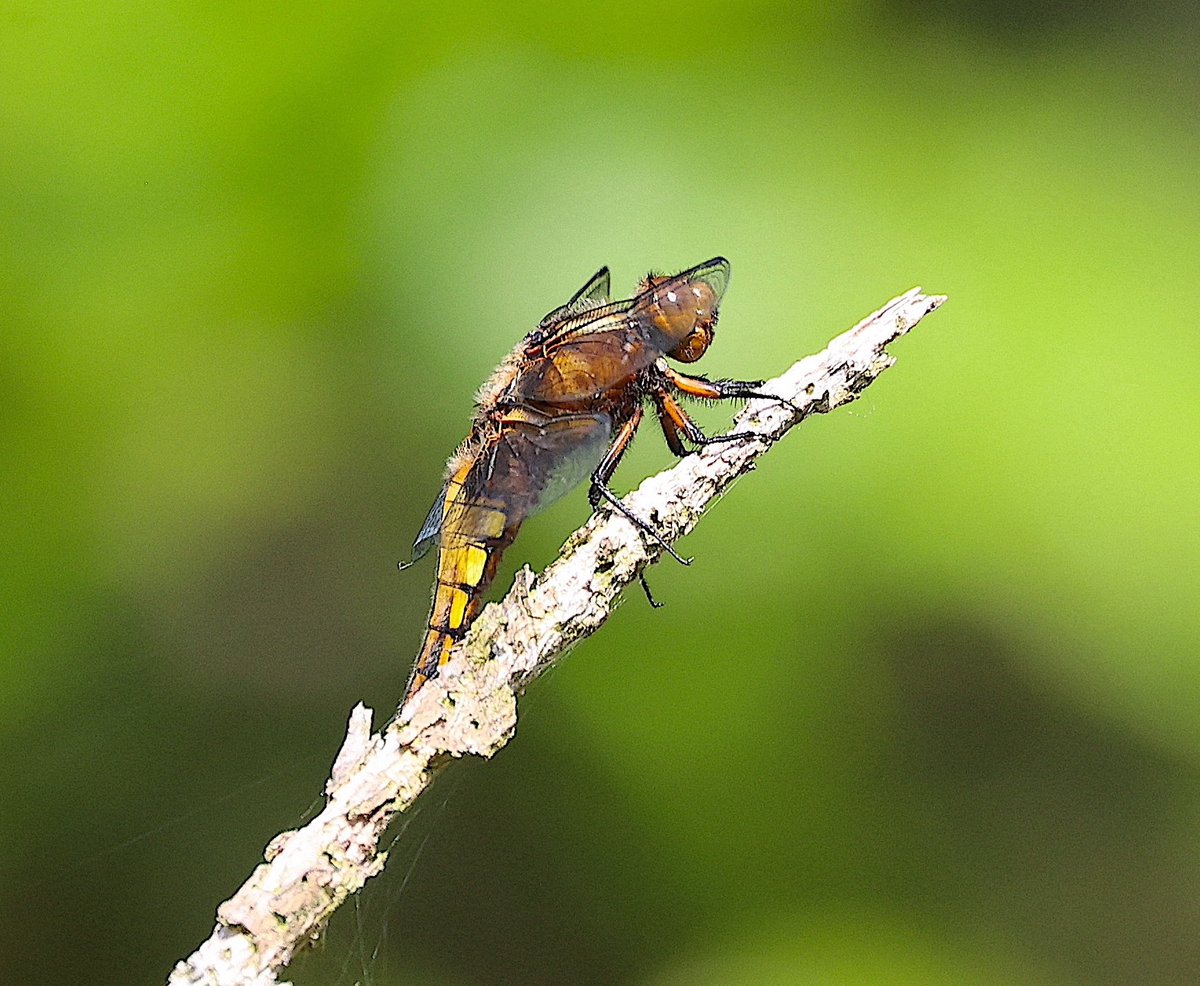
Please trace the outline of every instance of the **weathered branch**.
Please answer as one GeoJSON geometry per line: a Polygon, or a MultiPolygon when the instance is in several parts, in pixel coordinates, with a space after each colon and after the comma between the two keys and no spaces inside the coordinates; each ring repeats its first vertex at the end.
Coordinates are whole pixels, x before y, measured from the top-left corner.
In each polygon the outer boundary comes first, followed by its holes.
{"type": "MultiPolygon", "coordinates": [[[[372,712],[360,704],[352,712],[347,736],[326,784],[327,803],[323,811],[303,828],[277,835],[247,882],[217,910],[217,924],[210,938],[174,969],[169,983],[267,986],[290,961],[298,946],[318,935],[335,909],[383,867],[386,854],[378,849],[389,820],[413,804],[442,763],[469,754],[489,757],[506,744],[516,726],[516,696],[573,644],[596,630],[610,615],[618,595],[660,551],[619,514],[602,510],[568,540],[560,557],[537,578],[525,567],[504,599],[487,607],[437,678],[426,683],[379,733],[371,733],[372,712]]],[[[792,427],[808,416],[848,403],[894,362],[886,347],[946,300],[911,290],[762,388],[791,403],[754,400],[735,419],[733,430],[746,440],[713,444],[644,482],[625,502],[672,540],[691,531],[706,508],[792,427]]]]}

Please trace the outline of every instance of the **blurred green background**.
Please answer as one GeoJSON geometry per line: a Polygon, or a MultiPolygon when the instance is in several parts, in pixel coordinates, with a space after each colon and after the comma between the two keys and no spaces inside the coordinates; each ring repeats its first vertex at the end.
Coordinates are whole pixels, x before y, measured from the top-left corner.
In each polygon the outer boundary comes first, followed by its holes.
{"type": "MultiPolygon", "coordinates": [[[[695,566],[659,565],[649,577],[666,610],[652,612],[638,594],[526,697],[519,735],[495,762],[455,764],[398,834],[389,868],[291,971],[297,984],[1192,983],[1200,980],[1200,570],[1196,312],[1200,309],[1200,25],[1188,6],[969,3],[964,0],[497,6],[460,4],[15,4],[0,12],[0,360],[2,545],[0,982],[155,983],[211,930],[214,907],[240,884],[273,834],[308,817],[355,701],[388,711],[398,697],[427,612],[431,568],[396,573],[469,419],[471,394],[515,340],[605,263],[624,293],[647,268],[679,269],[721,252],[735,267],[716,346],[697,369],[732,377],[772,376],[914,283],[951,300],[894,350],[901,362],[852,406],[800,428],[684,542],[695,566]]],[[[525,527],[496,588],[522,563],[543,565],[588,511],[581,491],[525,527]]],[[[650,428],[616,479],[626,489],[671,459],[650,428]]]]}

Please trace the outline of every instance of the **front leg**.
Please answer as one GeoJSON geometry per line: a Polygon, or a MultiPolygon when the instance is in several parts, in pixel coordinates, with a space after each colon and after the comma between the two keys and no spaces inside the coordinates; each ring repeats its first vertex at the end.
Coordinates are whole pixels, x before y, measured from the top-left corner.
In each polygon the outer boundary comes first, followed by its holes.
{"type": "Polygon", "coordinates": [[[665,539],[649,524],[634,515],[607,485],[632,441],[643,416],[643,408],[640,404],[631,416],[620,428],[592,475],[588,496],[590,505],[595,509],[602,499],[660,546],[665,551],[682,564],[689,565],[691,560],[682,558],[665,539]]]}
{"type": "Polygon", "coordinates": [[[667,382],[684,395],[702,400],[712,401],[734,399],[762,399],[773,400],[786,405],[801,415],[803,411],[790,401],[777,395],[766,393],[758,389],[762,386],[763,381],[709,380],[680,373],[669,366],[663,365],[663,371],[667,382]]]}

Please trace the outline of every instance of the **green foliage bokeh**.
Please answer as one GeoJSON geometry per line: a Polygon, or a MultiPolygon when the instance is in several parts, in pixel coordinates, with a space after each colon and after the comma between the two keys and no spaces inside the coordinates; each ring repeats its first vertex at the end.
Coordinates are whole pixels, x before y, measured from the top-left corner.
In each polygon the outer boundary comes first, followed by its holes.
{"type": "MultiPolygon", "coordinates": [[[[397,839],[388,872],[293,971],[296,983],[1150,983],[1200,979],[1200,632],[1195,312],[1200,308],[1200,137],[1191,9],[908,2],[788,5],[704,2],[688,5],[148,4],[19,5],[0,14],[0,502],[5,566],[0,598],[4,982],[156,982],[210,930],[214,906],[241,883],[273,832],[302,823],[356,700],[386,711],[399,695],[427,611],[429,570],[395,573],[470,416],[470,395],[512,343],[604,263],[623,292],[648,268],[679,269],[720,252],[734,263],[717,342],[698,370],[739,379],[771,376],[914,283],[951,300],[895,350],[900,362],[853,406],[805,425],[724,501],[685,544],[697,563],[649,572],[662,612],[635,598],[526,697],[520,736],[494,763],[456,765],[397,839]]],[[[544,564],[588,510],[581,492],[528,525],[504,565],[544,564]]],[[[649,428],[617,479],[628,488],[670,458],[649,428]]]]}

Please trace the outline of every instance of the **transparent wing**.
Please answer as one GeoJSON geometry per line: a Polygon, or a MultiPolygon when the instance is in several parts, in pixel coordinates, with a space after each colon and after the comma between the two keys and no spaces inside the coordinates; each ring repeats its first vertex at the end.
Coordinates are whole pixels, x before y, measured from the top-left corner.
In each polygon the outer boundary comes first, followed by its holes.
{"type": "Polygon", "coordinates": [[[413,544],[410,564],[419,560],[427,553],[436,541],[441,529],[445,512],[445,501],[451,481],[447,481],[440,491],[418,533],[413,544]]]}
{"type": "Polygon", "coordinates": [[[571,414],[548,417],[518,408],[513,413],[519,417],[506,424],[490,458],[487,475],[480,492],[482,496],[504,505],[506,511],[513,519],[522,520],[547,507],[588,478],[602,458],[611,439],[612,423],[608,414],[571,414]]]}
{"type": "Polygon", "coordinates": [[[609,300],[611,279],[609,268],[606,266],[599,269],[568,302],[548,313],[539,323],[539,328],[544,328],[554,323],[578,314],[588,309],[598,307],[609,300]]]}
{"type": "Polygon", "coordinates": [[[413,562],[423,556],[440,539],[478,542],[499,537],[505,528],[519,526],[526,518],[554,502],[590,476],[606,450],[612,434],[612,422],[607,414],[575,414],[550,416],[517,407],[510,412],[499,434],[460,475],[449,477],[413,544],[413,562]]]}
{"type": "MultiPolygon", "coordinates": [[[[706,283],[712,290],[718,304],[723,297],[731,277],[731,264],[726,258],[718,256],[697,265],[654,286],[660,293],[665,285],[669,291],[671,285],[677,284],[684,286],[700,281],[706,283]]],[[[651,292],[647,290],[638,297],[643,297],[651,292]]]]}
{"type": "Polygon", "coordinates": [[[673,276],[657,277],[652,275],[646,279],[643,290],[633,297],[587,310],[574,317],[568,317],[540,335],[537,343],[546,351],[570,344],[584,336],[599,331],[615,331],[627,323],[652,321],[656,299],[676,290],[681,291],[691,284],[702,281],[711,289],[718,305],[726,290],[731,276],[731,266],[728,260],[717,256],[673,276]],[[611,319],[612,315],[629,315],[628,319],[611,319]]]}

